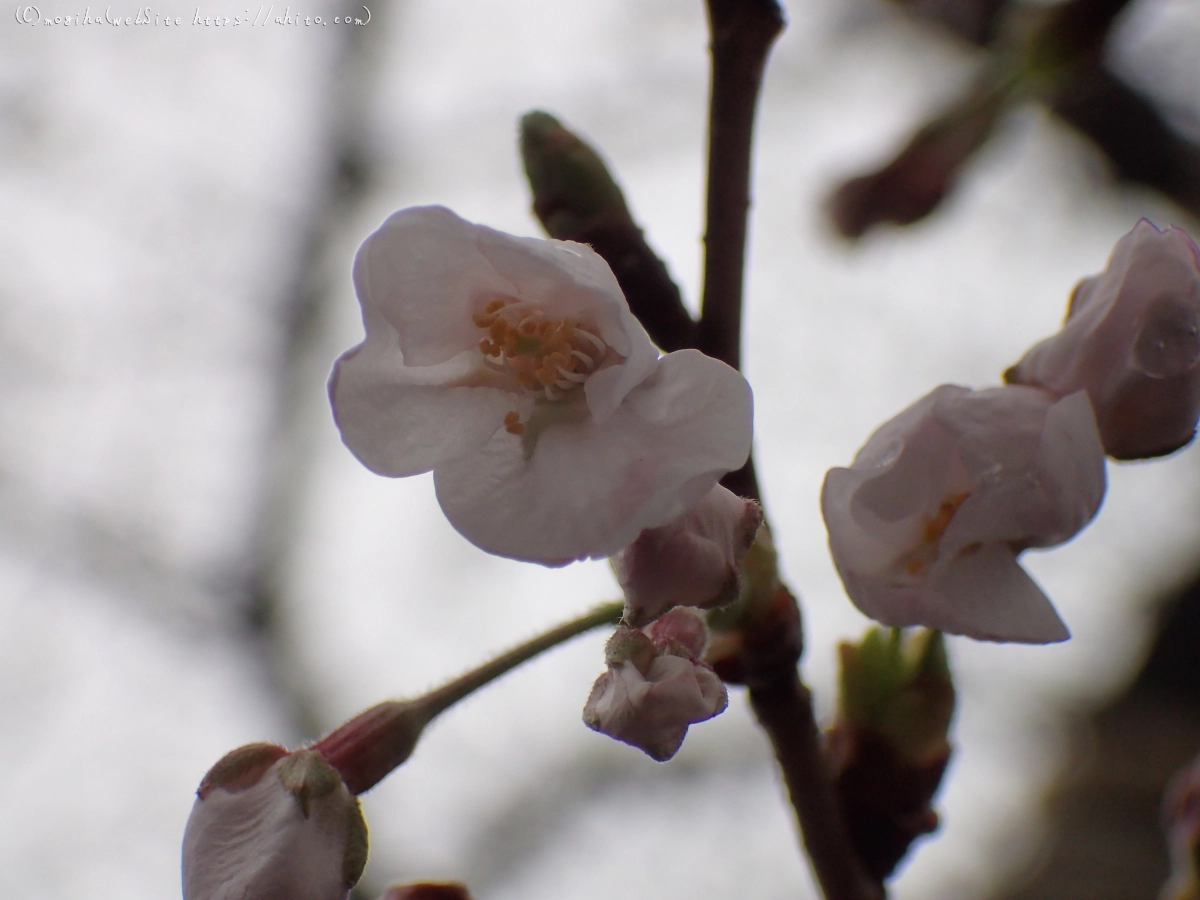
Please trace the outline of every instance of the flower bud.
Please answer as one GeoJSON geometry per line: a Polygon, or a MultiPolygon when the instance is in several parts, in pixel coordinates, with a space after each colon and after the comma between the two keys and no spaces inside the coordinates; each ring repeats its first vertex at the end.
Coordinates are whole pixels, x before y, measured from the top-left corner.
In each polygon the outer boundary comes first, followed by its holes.
{"type": "Polygon", "coordinates": [[[1163,823],[1167,833],[1172,866],[1170,878],[1160,894],[1160,900],[1200,900],[1200,757],[1175,774],[1164,796],[1163,823]]]}
{"type": "Polygon", "coordinates": [[[704,499],[690,510],[664,526],[643,530],[631,545],[614,556],[611,562],[626,599],[625,623],[638,628],[657,618],[673,606],[684,606],[705,609],[727,605],[738,598],[741,581],[740,575],[741,563],[762,521],[762,509],[756,502],[739,497],[717,484],[704,499]]]}
{"type": "Polygon", "coordinates": [[[392,885],[379,900],[472,900],[466,885],[456,882],[419,882],[416,883],[392,885]]]}
{"type": "Polygon", "coordinates": [[[757,532],[742,562],[742,584],[738,600],[729,606],[711,611],[706,615],[710,633],[704,659],[712,666],[724,683],[758,687],[776,683],[791,676],[803,651],[803,631],[796,599],[779,577],[778,561],[769,526],[764,522],[757,532]]]}
{"type": "Polygon", "coordinates": [[[1061,397],[1085,389],[1095,411],[1106,454],[1122,460],[1156,457],[1175,451],[1193,440],[1200,411],[1200,251],[1185,232],[1175,226],[1161,232],[1144,218],[1116,243],[1104,272],[1081,282],[1073,291],[1063,329],[1037,344],[1003,375],[1007,383],[1038,386],[1061,397]]]}
{"type": "Polygon", "coordinates": [[[844,238],[858,238],[875,225],[882,223],[911,224],[932,213],[953,188],[963,167],[988,139],[1004,106],[1005,92],[985,82],[953,108],[919,129],[897,156],[878,171],[851,179],[839,186],[828,201],[828,212],[833,224],[844,238]]]}
{"type": "Polygon", "coordinates": [[[838,727],[873,731],[883,737],[905,762],[921,765],[944,759],[949,751],[947,736],[955,704],[955,693],[941,632],[921,628],[906,635],[899,629],[885,630],[875,627],[868,630],[860,644],[842,643],[839,647],[841,670],[838,727]]]}
{"type": "Polygon", "coordinates": [[[1052,546],[1069,540],[1095,516],[1105,489],[1104,456],[1089,402],[1082,392],[1060,399],[1037,389],[1010,387],[976,391],[944,384],[875,431],[849,467],[827,472],[821,499],[833,559],[850,598],[865,614],[884,624],[903,626],[918,624],[984,640],[1042,643],[1065,640],[1070,634],[1048,599],[1017,562],[1017,555],[1026,548],[1052,546]]]}
{"type": "Polygon", "coordinates": [[[548,113],[534,110],[521,118],[520,141],[522,158],[534,198],[534,209],[549,235],[560,240],[580,240],[583,233],[598,219],[611,220],[630,227],[634,226],[621,190],[598,153],[548,113]]]}
{"type": "Polygon", "coordinates": [[[947,738],[955,702],[955,693],[940,632],[921,630],[904,637],[898,628],[888,634],[872,627],[859,645],[844,643],[839,647],[842,665],[838,717],[827,736],[838,796],[852,841],[868,872],[880,881],[890,875],[916,838],[937,828],[938,816],[931,806],[952,750],[947,738]]]}
{"type": "Polygon", "coordinates": [[[669,352],[696,345],[696,327],[663,261],[649,247],[642,232],[632,218],[621,189],[598,153],[548,113],[535,111],[523,116],[520,127],[521,154],[533,197],[533,209],[548,235],[554,238],[588,244],[609,264],[631,309],[657,345],[669,352]]]}
{"type": "Polygon", "coordinates": [[[319,753],[307,749],[290,752],[276,745],[259,743],[234,750],[215,765],[201,782],[183,840],[182,875],[184,900],[345,900],[360,876],[367,860],[367,830],[357,799],[349,793],[340,776],[319,753]]]}
{"type": "Polygon", "coordinates": [[[668,760],[678,752],[690,724],[710,719],[727,708],[728,698],[724,685],[712,669],[698,658],[704,647],[705,627],[701,616],[688,608],[675,608],[643,631],[620,625],[606,646],[607,671],[598,678],[584,707],[583,718],[588,727],[639,748],[658,761],[668,760]]]}

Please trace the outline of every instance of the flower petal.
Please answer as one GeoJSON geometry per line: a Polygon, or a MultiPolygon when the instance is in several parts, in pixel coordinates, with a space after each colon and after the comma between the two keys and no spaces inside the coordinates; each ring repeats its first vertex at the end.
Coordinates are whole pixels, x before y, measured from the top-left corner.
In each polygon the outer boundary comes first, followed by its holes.
{"type": "Polygon", "coordinates": [[[626,599],[625,622],[639,627],[654,620],[673,607],[692,607],[707,608],[724,605],[736,599],[740,582],[740,564],[762,520],[762,512],[758,504],[739,497],[717,484],[695,507],[663,526],[643,530],[632,544],[613,557],[613,567],[626,599]]]}
{"type": "Polygon", "coordinates": [[[184,834],[182,872],[184,900],[230,900],[237,897],[258,900],[345,900],[362,869],[359,863],[347,872],[350,853],[365,863],[365,829],[357,803],[337,774],[320,757],[307,751],[299,751],[272,764],[252,785],[212,786],[196,800],[184,834]],[[299,768],[305,781],[289,787],[284,779],[299,768]],[[315,771],[315,776],[303,774],[305,768],[315,771]]]}
{"type": "Polygon", "coordinates": [[[727,708],[728,698],[724,685],[709,667],[674,655],[662,655],[654,660],[646,677],[630,661],[611,667],[597,679],[584,709],[584,721],[589,727],[641,749],[657,761],[664,761],[674,756],[682,744],[689,725],[711,718],[727,708]]]}
{"type": "Polygon", "coordinates": [[[400,348],[409,366],[429,366],[444,362],[463,351],[476,347],[481,334],[470,315],[490,297],[515,295],[516,287],[496,271],[476,246],[479,232],[491,230],[468,222],[441,206],[406,208],[390,216],[361,246],[354,261],[354,284],[365,313],[374,309],[398,334],[400,348]]]}
{"type": "Polygon", "coordinates": [[[742,465],[749,453],[753,402],[747,382],[734,370],[695,351],[681,351],[662,358],[654,375],[633,390],[608,421],[600,424],[584,412],[569,420],[548,424],[534,440],[531,455],[526,456],[528,443],[500,430],[475,454],[439,465],[434,474],[439,502],[451,523],[471,542],[493,554],[558,566],[577,559],[608,557],[629,544],[642,529],[662,525],[686,511],[708,493],[721,475],[742,465]]]}
{"type": "Polygon", "coordinates": [[[429,471],[441,463],[476,452],[503,424],[507,411],[521,408],[511,395],[501,389],[463,384],[471,381],[477,370],[474,355],[465,352],[437,366],[408,367],[397,346],[399,338],[391,326],[371,311],[367,339],[336,360],[328,387],[335,420],[345,443],[368,469],[385,476],[404,477],[429,471]]]}
{"type": "Polygon", "coordinates": [[[1061,396],[1085,389],[1093,405],[1106,452],[1117,459],[1147,458],[1172,452],[1192,440],[1200,412],[1200,251],[1183,230],[1174,227],[1162,232],[1144,219],[1117,242],[1104,273],[1079,283],[1072,296],[1067,322],[1057,334],[1038,343],[1004,374],[1009,383],[1035,385],[1061,396]]]}

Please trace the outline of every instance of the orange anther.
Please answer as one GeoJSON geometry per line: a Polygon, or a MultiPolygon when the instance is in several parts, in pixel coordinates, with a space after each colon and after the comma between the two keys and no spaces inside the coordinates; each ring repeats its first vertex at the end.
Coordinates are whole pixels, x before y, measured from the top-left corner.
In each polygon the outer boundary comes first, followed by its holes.
{"type": "Polygon", "coordinates": [[[969,497],[969,491],[949,495],[940,505],[936,514],[926,522],[923,531],[923,539],[927,542],[934,542],[940,539],[959,507],[969,497]]]}
{"type": "Polygon", "coordinates": [[[505,428],[508,433],[515,435],[520,435],[524,433],[525,429],[525,425],[519,421],[519,414],[515,411],[511,411],[505,415],[504,423],[505,428]]]}

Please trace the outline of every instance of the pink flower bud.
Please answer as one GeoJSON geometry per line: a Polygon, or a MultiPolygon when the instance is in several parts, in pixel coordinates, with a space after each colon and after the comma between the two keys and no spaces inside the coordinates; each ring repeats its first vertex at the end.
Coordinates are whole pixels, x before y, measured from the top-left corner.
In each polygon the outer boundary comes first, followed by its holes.
{"type": "Polygon", "coordinates": [[[1035,345],[1004,376],[1008,383],[1038,386],[1060,396],[1086,389],[1093,406],[1106,453],[1117,459],[1137,459],[1165,455],[1192,441],[1200,411],[1200,251],[1184,231],[1174,226],[1161,232],[1144,218],[1116,243],[1105,272],[1081,282],[1072,295],[1065,324],[1057,334],[1035,345]]]}
{"type": "Polygon", "coordinates": [[[690,724],[710,719],[724,710],[729,702],[724,684],[709,666],[697,659],[704,646],[705,627],[700,614],[678,607],[657,620],[647,633],[621,625],[605,647],[608,670],[597,679],[582,714],[587,726],[640,749],[658,761],[668,760],[678,752],[690,724]]]}
{"type": "Polygon", "coordinates": [[[613,557],[612,563],[626,599],[625,622],[633,626],[643,626],[674,606],[708,608],[726,605],[739,597],[741,563],[762,521],[762,510],[756,502],[739,497],[717,484],[698,505],[666,525],[642,531],[633,544],[613,557]]]}
{"type": "Polygon", "coordinates": [[[1044,643],[1067,639],[1069,632],[1042,591],[1017,563],[1017,555],[1026,548],[1054,546],[1071,538],[1093,518],[1105,490],[1104,456],[1087,396],[1082,391],[1060,400],[1034,388],[1007,387],[976,391],[944,384],[876,430],[849,467],[829,470],[822,489],[822,508],[833,558],[850,598],[867,616],[893,626],[921,625],[986,640],[1044,643]]]}
{"type": "Polygon", "coordinates": [[[338,773],[317,753],[306,749],[291,752],[272,744],[251,744],[231,752],[213,767],[202,782],[184,834],[182,866],[183,900],[345,900],[362,872],[367,856],[367,832],[357,799],[350,794],[338,773]]]}
{"type": "Polygon", "coordinates": [[[1164,795],[1163,810],[1163,822],[1168,838],[1172,865],[1171,876],[1160,895],[1160,900],[1194,900],[1200,896],[1200,789],[1200,757],[1175,774],[1164,795]]]}
{"type": "Polygon", "coordinates": [[[457,882],[420,882],[415,883],[392,885],[379,900],[471,900],[468,889],[464,884],[457,882]]]}

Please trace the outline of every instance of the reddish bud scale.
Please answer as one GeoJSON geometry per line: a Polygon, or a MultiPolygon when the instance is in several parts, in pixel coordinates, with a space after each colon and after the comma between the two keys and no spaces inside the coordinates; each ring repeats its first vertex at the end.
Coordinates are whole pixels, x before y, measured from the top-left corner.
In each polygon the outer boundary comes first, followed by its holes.
{"type": "Polygon", "coordinates": [[[950,747],[921,765],[904,760],[886,737],[871,730],[839,724],[827,733],[827,748],[835,770],[835,785],[851,840],[869,874],[881,881],[891,874],[914,840],[938,827],[938,814],[932,809],[931,802],[938,789],[950,755],[950,747]]]}
{"type": "Polygon", "coordinates": [[[389,888],[380,900],[472,900],[466,885],[458,882],[420,882],[410,884],[394,885],[389,888]]]}
{"type": "Polygon", "coordinates": [[[791,677],[803,651],[803,630],[796,598],[783,583],[778,583],[770,602],[736,630],[711,632],[705,658],[725,683],[752,687],[764,687],[791,677]]]}

